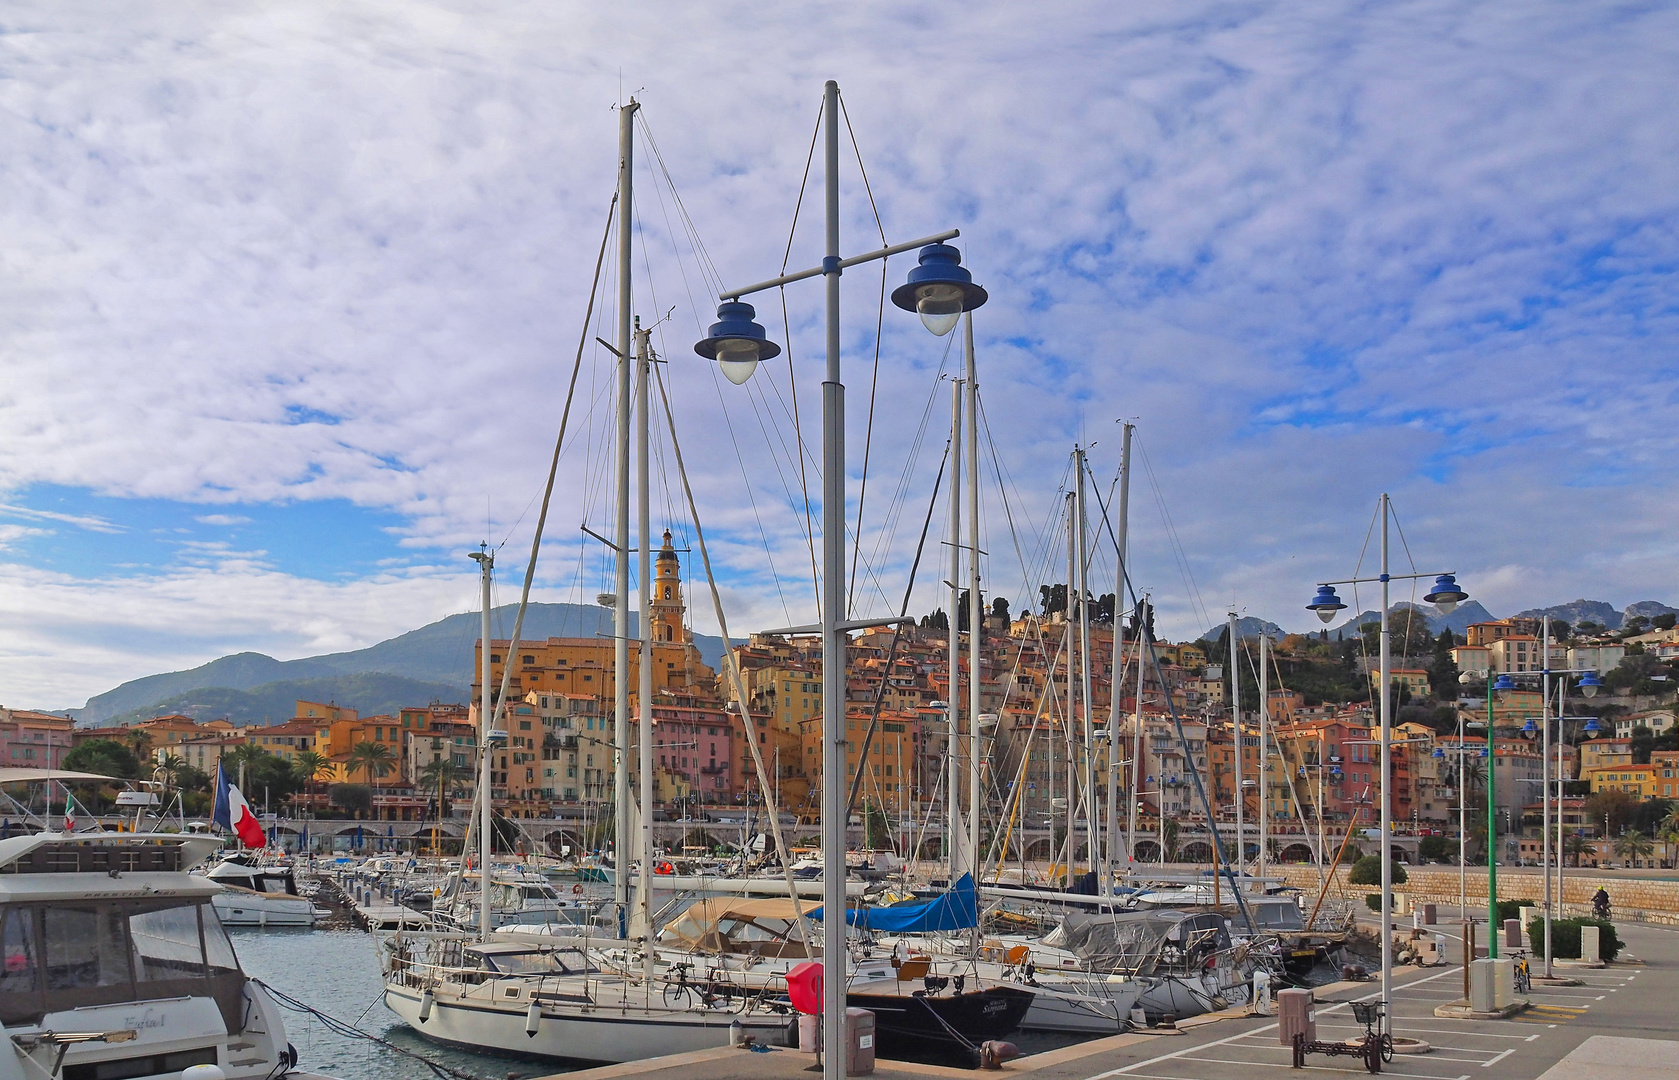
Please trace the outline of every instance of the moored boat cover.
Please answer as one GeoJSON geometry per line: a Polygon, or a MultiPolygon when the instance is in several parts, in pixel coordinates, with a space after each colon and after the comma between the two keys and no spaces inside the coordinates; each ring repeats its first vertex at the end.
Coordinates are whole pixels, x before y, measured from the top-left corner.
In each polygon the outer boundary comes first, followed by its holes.
{"type": "MultiPolygon", "coordinates": [[[[978,925],[977,900],[974,881],[970,874],[962,874],[950,891],[932,900],[920,903],[871,908],[848,908],[846,912],[847,923],[860,928],[892,933],[916,933],[970,928],[978,925]]],[[[810,914],[813,919],[822,919],[822,909],[818,908],[810,914]]]]}

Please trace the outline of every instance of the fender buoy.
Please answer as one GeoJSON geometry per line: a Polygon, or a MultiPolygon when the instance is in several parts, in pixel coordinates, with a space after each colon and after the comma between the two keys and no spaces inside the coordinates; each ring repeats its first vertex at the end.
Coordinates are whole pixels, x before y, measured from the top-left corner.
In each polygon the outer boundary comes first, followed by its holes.
{"type": "Polygon", "coordinates": [[[580,883],[574,885],[572,891],[575,895],[581,895],[584,891],[584,886],[580,883]]]}

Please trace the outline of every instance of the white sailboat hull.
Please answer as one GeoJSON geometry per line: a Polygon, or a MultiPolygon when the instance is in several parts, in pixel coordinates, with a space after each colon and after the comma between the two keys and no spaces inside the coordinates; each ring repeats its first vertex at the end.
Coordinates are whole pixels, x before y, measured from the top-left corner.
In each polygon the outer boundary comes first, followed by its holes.
{"type": "Polygon", "coordinates": [[[427,1020],[421,1021],[421,993],[410,988],[386,985],[385,1005],[427,1040],[483,1051],[531,1055],[562,1060],[616,1063],[728,1046],[731,1022],[739,1019],[746,1034],[771,1045],[786,1045],[789,1018],[771,1013],[743,1013],[724,1010],[651,1010],[605,1005],[585,1009],[545,1007],[535,1035],[527,1034],[527,1002],[519,1000],[502,1003],[486,1000],[453,998],[444,993],[434,997],[427,1020]]]}

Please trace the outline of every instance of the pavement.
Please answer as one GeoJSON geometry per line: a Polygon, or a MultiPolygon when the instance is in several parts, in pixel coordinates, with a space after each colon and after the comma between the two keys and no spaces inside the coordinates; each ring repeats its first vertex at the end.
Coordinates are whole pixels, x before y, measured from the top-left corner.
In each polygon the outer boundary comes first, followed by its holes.
{"type": "MultiPolygon", "coordinates": [[[[1449,1020],[1434,1016],[1435,1007],[1463,996],[1461,947],[1450,924],[1432,928],[1448,935],[1453,963],[1442,967],[1396,969],[1393,1033],[1429,1043],[1429,1053],[1398,1056],[1383,1068],[1386,1075],[1431,1080],[1679,1080],[1679,1025],[1674,1025],[1672,1003],[1679,1000],[1679,929],[1618,923],[1625,944],[1622,961],[1597,970],[1559,961],[1559,971],[1582,981],[1578,986],[1534,986],[1529,1009],[1507,1020],[1449,1020]]],[[[1215,1022],[1205,1022],[1176,1035],[1133,1034],[1109,1038],[1011,1061],[998,1072],[1048,1080],[1108,1080],[1127,1076],[1147,1080],[1256,1080],[1277,1070],[1280,1080],[1290,1071],[1290,1050],[1279,1041],[1277,1019],[1240,1016],[1233,1011],[1215,1022]]],[[[567,1080],[605,1080],[628,1077],[686,1080],[809,1078],[815,1058],[789,1050],[762,1054],[727,1049],[567,1074],[567,1080]]],[[[1319,1040],[1353,1038],[1364,1031],[1352,1018],[1350,1002],[1377,997],[1375,981],[1319,988],[1315,1013],[1319,1040]]],[[[998,1074],[880,1061],[874,1075],[886,1080],[992,1076],[998,1074]]],[[[1308,1057],[1307,1072],[1367,1075],[1357,1058],[1308,1057]]]]}

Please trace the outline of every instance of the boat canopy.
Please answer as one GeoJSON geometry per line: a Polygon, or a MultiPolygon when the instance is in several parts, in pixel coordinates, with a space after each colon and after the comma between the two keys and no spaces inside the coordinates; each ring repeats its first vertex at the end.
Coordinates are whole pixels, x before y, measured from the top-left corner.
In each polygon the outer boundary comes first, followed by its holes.
{"type": "MultiPolygon", "coordinates": [[[[949,891],[931,901],[870,908],[848,908],[846,912],[847,923],[858,928],[891,933],[920,933],[971,928],[978,925],[977,899],[974,880],[970,874],[963,874],[949,891]]],[[[822,909],[818,908],[810,914],[813,919],[822,919],[822,909]]]]}

